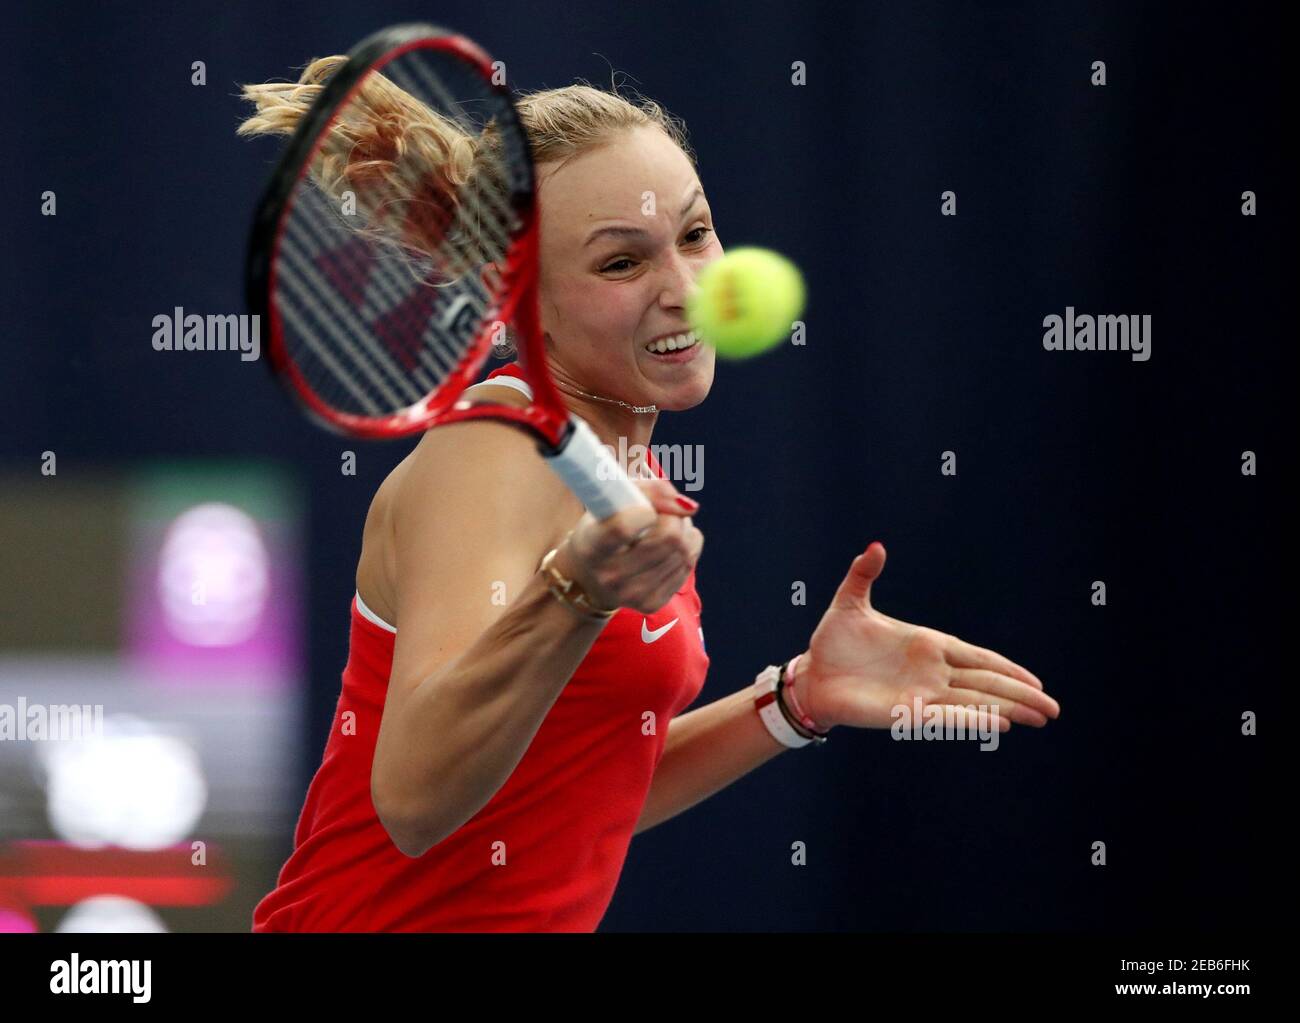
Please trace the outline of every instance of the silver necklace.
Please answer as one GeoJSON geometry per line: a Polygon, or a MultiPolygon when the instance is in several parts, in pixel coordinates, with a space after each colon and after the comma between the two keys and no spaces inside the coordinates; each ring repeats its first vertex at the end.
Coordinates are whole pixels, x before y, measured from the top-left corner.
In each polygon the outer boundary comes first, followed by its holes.
{"type": "Polygon", "coordinates": [[[585,397],[618,405],[640,414],[658,412],[657,406],[653,404],[645,406],[633,405],[616,399],[612,399],[587,393],[575,388],[573,389],[576,393],[585,397]]]}

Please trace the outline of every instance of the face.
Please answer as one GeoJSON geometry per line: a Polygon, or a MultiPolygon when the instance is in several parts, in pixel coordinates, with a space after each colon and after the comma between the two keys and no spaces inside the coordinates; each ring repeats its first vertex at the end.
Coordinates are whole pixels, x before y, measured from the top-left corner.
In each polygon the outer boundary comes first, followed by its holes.
{"type": "Polygon", "coordinates": [[[713,380],[715,356],[711,347],[697,343],[684,361],[654,355],[644,347],[654,338],[688,331],[685,300],[699,271],[723,254],[696,171],[682,150],[655,127],[625,132],[609,143],[559,164],[538,165],[541,244],[539,292],[543,328],[550,357],[585,390],[637,404],[655,404],[663,410],[685,410],[705,399],[713,380]]]}

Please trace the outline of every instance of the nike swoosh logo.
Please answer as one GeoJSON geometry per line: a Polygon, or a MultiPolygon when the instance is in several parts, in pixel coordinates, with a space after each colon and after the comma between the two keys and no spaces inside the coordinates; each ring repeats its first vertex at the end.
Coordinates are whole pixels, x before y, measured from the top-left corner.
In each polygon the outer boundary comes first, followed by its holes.
{"type": "Polygon", "coordinates": [[[655,642],[665,634],[677,623],[678,619],[675,618],[665,625],[652,631],[648,629],[648,621],[643,617],[641,636],[643,642],[649,644],[655,642]]]}

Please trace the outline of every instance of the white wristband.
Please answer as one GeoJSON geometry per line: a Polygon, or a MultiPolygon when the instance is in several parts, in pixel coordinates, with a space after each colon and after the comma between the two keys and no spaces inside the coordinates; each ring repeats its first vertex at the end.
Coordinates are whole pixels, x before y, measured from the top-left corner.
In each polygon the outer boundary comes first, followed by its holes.
{"type": "Polygon", "coordinates": [[[800,748],[809,744],[813,741],[800,735],[788,722],[777,703],[776,690],[780,670],[779,666],[768,665],[756,678],[752,687],[757,711],[764,724],[772,736],[783,745],[790,748],[800,748]]]}

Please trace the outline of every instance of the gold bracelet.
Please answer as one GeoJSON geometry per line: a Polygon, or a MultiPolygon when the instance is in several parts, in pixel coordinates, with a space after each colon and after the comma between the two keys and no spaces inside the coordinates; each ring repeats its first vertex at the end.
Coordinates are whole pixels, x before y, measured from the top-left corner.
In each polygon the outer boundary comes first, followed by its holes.
{"type": "Polygon", "coordinates": [[[593,604],[576,580],[564,577],[553,563],[558,551],[558,547],[549,551],[543,558],[539,569],[545,577],[549,589],[554,596],[573,611],[590,620],[606,621],[620,609],[605,610],[593,604]]]}

